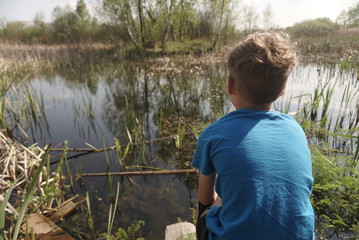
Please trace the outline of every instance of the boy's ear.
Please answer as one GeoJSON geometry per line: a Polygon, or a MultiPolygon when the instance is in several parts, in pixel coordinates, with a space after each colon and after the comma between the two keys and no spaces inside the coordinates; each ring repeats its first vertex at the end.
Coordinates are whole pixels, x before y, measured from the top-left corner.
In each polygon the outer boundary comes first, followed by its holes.
{"type": "Polygon", "coordinates": [[[234,80],[230,75],[228,78],[228,85],[227,83],[228,87],[227,85],[228,89],[228,94],[230,95],[234,95],[235,93],[235,84],[234,80]]]}

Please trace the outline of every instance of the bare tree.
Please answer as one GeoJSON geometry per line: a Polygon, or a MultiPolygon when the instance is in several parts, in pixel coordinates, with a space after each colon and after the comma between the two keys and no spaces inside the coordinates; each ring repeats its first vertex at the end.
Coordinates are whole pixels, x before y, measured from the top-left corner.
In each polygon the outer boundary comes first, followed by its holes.
{"type": "Polygon", "coordinates": [[[212,49],[214,49],[215,48],[217,43],[219,39],[220,34],[222,29],[222,25],[223,15],[224,10],[225,0],[222,0],[221,8],[220,17],[219,25],[214,41],[212,45],[212,49]]]}
{"type": "Polygon", "coordinates": [[[255,10],[253,6],[244,6],[243,11],[242,9],[243,17],[243,24],[245,33],[247,33],[248,34],[253,32],[254,28],[258,27],[257,26],[258,15],[255,10]]]}
{"type": "Polygon", "coordinates": [[[337,23],[344,27],[345,28],[346,28],[348,23],[348,19],[347,14],[345,10],[343,10],[339,15],[336,20],[336,24],[337,23]]]}
{"type": "Polygon", "coordinates": [[[273,13],[271,7],[271,6],[269,3],[265,8],[262,13],[263,13],[263,27],[264,31],[268,31],[273,25],[273,13]]]}
{"type": "Polygon", "coordinates": [[[163,35],[162,42],[162,48],[163,50],[166,49],[166,44],[169,31],[172,25],[172,11],[174,6],[175,0],[170,0],[170,5],[168,11],[167,23],[165,31],[163,35]]]}
{"type": "Polygon", "coordinates": [[[142,9],[142,0],[137,0],[137,5],[139,18],[140,26],[140,31],[141,37],[142,47],[145,47],[144,29],[144,25],[142,9]]]}

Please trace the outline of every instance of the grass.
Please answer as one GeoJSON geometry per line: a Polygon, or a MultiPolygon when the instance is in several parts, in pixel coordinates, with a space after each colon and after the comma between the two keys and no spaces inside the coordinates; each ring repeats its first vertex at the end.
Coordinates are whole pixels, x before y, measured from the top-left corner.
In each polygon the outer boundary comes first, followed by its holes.
{"type": "Polygon", "coordinates": [[[359,234],[359,200],[359,192],[357,187],[359,183],[359,172],[351,163],[352,160],[350,156],[346,156],[332,149],[316,146],[312,146],[311,150],[312,154],[313,168],[313,174],[315,179],[315,183],[313,188],[312,201],[316,216],[316,234],[319,239],[329,239],[335,236],[340,238],[344,238],[343,233],[347,235],[345,239],[355,239],[359,234]]]}

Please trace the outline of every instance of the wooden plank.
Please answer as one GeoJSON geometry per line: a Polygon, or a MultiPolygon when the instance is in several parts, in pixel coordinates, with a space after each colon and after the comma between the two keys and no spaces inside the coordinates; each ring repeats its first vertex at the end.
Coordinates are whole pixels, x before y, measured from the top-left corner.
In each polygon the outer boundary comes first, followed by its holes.
{"type": "Polygon", "coordinates": [[[76,204],[71,201],[68,202],[62,206],[53,214],[47,219],[49,219],[55,223],[61,220],[61,218],[65,217],[73,212],[76,208],[77,204],[76,204]]]}
{"type": "Polygon", "coordinates": [[[57,231],[51,232],[38,238],[38,240],[76,240],[73,238],[61,229],[61,231],[57,231]]]}
{"type": "Polygon", "coordinates": [[[165,240],[178,240],[182,239],[191,240],[196,240],[196,233],[195,235],[196,230],[195,225],[191,223],[185,222],[180,222],[182,223],[177,223],[169,225],[166,226],[165,235],[165,240]]]}
{"type": "Polygon", "coordinates": [[[30,234],[31,236],[33,232],[36,237],[36,239],[43,240],[75,240],[74,238],[73,238],[65,232],[52,221],[47,218],[41,214],[37,212],[38,213],[31,214],[24,225],[23,224],[23,228],[26,228],[26,224],[29,230],[30,234]]]}

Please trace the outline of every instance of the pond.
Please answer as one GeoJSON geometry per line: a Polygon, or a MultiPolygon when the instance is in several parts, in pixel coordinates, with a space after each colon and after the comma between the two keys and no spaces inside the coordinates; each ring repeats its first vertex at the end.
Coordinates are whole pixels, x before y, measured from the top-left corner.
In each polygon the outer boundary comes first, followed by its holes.
{"type": "MultiPolygon", "coordinates": [[[[115,137],[121,146],[122,152],[110,151],[89,154],[70,159],[71,156],[80,152],[69,152],[68,168],[64,168],[63,172],[67,177],[66,183],[72,186],[69,194],[74,193],[84,196],[89,193],[92,215],[97,232],[107,232],[110,204],[114,198],[118,183],[120,188],[119,199],[113,230],[120,227],[127,228],[133,221],[142,220],[146,223],[139,234],[146,239],[164,239],[165,226],[177,222],[179,218],[184,221],[192,221],[192,208],[196,209],[197,199],[197,179],[195,174],[185,174],[161,176],[101,177],[84,177],[78,180],[74,176],[81,173],[99,173],[156,169],[184,169],[189,168],[198,135],[207,125],[234,109],[230,104],[226,92],[226,79],[228,74],[225,64],[218,63],[205,66],[182,67],[180,71],[155,71],[140,63],[125,62],[111,67],[73,69],[69,68],[44,76],[28,80],[23,85],[42,107],[43,117],[33,118],[32,125],[27,131],[29,142],[38,142],[41,147],[51,143],[53,148],[62,148],[66,139],[69,148],[103,148],[115,146],[115,137]]],[[[357,72],[348,70],[344,71],[338,66],[310,65],[299,65],[289,78],[285,94],[273,104],[274,109],[294,116],[299,114],[306,115],[319,122],[325,117],[324,128],[333,129],[337,126],[348,127],[356,119],[356,107],[359,89],[357,72]]],[[[79,213],[67,218],[62,227],[77,235],[76,231],[89,232],[86,211],[79,210],[79,213]]],[[[59,161],[58,153],[54,153],[53,162],[59,161]]],[[[333,147],[337,147],[335,139],[329,139],[333,147]]],[[[319,139],[310,139],[314,142],[319,139]]]]}

